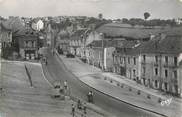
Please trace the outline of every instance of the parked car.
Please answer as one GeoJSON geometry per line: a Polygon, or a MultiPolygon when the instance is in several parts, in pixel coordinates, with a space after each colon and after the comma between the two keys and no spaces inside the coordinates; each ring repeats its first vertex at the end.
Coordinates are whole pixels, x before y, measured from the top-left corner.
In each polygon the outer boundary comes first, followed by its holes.
{"type": "Polygon", "coordinates": [[[70,58],[74,58],[75,56],[73,54],[69,53],[65,55],[67,56],[65,57],[70,58]]]}

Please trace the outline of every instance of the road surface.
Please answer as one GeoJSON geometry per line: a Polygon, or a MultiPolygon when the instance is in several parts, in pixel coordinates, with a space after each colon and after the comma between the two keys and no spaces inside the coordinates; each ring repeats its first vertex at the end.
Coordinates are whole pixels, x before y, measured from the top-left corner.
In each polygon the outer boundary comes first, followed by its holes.
{"type": "Polygon", "coordinates": [[[144,111],[142,110],[117,100],[106,95],[93,89],[90,87],[84,84],[80,81],[72,74],[65,68],[64,64],[57,56],[52,54],[51,51],[47,50],[46,54],[48,62],[47,69],[51,77],[47,79],[52,83],[56,81],[60,81],[63,83],[66,79],[71,90],[71,95],[75,96],[82,99],[87,100],[87,94],[90,90],[94,91],[94,102],[96,105],[118,117],[155,117],[160,116],[146,111],[144,111]]]}

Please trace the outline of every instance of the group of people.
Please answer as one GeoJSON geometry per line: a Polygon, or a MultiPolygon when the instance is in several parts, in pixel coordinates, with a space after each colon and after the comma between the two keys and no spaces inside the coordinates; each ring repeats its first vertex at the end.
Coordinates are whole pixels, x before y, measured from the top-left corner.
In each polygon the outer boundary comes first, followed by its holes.
{"type": "MultiPolygon", "coordinates": [[[[85,102],[83,103],[79,100],[78,99],[77,105],[77,109],[80,111],[82,111],[81,116],[82,117],[86,117],[87,111],[86,103],[85,102]]],[[[76,108],[75,110],[75,106],[76,105],[72,104],[72,112],[71,113],[73,117],[75,117],[75,112],[76,108]]]]}
{"type": "Polygon", "coordinates": [[[55,92],[54,97],[57,98],[55,97],[60,97],[60,96],[63,92],[64,94],[65,95],[68,89],[67,79],[66,81],[65,79],[64,84],[62,88],[60,80],[59,82],[55,82],[54,86],[55,92]]]}

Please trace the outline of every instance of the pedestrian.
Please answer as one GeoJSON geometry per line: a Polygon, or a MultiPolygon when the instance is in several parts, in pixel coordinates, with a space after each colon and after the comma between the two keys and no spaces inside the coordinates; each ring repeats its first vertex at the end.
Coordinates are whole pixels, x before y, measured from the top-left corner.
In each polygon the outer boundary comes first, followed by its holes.
{"type": "Polygon", "coordinates": [[[64,87],[66,91],[68,87],[67,85],[67,81],[68,80],[64,81],[64,87]]]}
{"type": "Polygon", "coordinates": [[[88,98],[88,102],[91,102],[91,91],[89,91],[87,96],[88,98]]]}
{"type": "Polygon", "coordinates": [[[86,103],[84,103],[83,106],[83,112],[85,117],[86,117],[87,111],[86,103]]]}
{"type": "Polygon", "coordinates": [[[72,106],[72,112],[71,113],[73,117],[75,117],[75,107],[73,103],[72,106]]]}
{"type": "Polygon", "coordinates": [[[90,100],[93,104],[93,95],[94,95],[92,91],[90,91],[90,100]]]}
{"type": "Polygon", "coordinates": [[[82,105],[80,100],[78,100],[77,105],[77,109],[81,110],[82,109],[82,105]]]}
{"type": "Polygon", "coordinates": [[[48,62],[47,59],[45,59],[45,63],[47,66],[48,62]]]}

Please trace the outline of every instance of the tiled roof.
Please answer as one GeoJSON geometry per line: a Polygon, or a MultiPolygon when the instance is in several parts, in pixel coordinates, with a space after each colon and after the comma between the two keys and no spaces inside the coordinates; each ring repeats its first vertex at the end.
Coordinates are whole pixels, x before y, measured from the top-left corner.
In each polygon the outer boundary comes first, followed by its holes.
{"type": "MultiPolygon", "coordinates": [[[[136,43],[134,41],[120,40],[103,40],[103,46],[106,47],[110,47],[125,48],[132,48],[136,43]]],[[[102,47],[102,40],[94,40],[93,42],[88,45],[88,46],[97,47],[102,47]]]]}
{"type": "Polygon", "coordinates": [[[182,52],[182,36],[178,35],[168,35],[164,38],[161,38],[161,36],[158,36],[153,39],[149,40],[151,41],[141,43],[138,47],[135,48],[128,52],[128,54],[132,54],[147,53],[147,54],[158,53],[174,54],[178,54],[182,52]]]}
{"type": "Polygon", "coordinates": [[[13,37],[20,36],[38,36],[38,33],[32,29],[30,28],[31,29],[21,28],[18,32],[13,35],[13,37]]]}
{"type": "Polygon", "coordinates": [[[136,39],[142,39],[149,38],[151,34],[157,34],[164,31],[168,29],[166,26],[166,28],[158,27],[150,28],[152,27],[136,26],[134,27],[128,24],[114,23],[109,23],[111,24],[106,24],[102,26],[95,30],[100,33],[104,33],[106,36],[117,37],[126,37],[136,39]]]}
{"type": "Polygon", "coordinates": [[[69,34],[70,35],[68,31],[63,30],[59,32],[58,37],[59,35],[61,39],[64,38],[69,38],[69,34]]]}
{"type": "Polygon", "coordinates": [[[82,35],[84,35],[84,34],[87,29],[82,29],[78,30],[71,35],[70,39],[73,40],[79,40],[82,35]]]}
{"type": "Polygon", "coordinates": [[[23,28],[24,27],[21,22],[19,18],[17,17],[13,17],[15,18],[11,18],[6,21],[2,22],[3,27],[7,29],[11,29],[14,33],[15,32],[23,28]]]}

